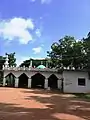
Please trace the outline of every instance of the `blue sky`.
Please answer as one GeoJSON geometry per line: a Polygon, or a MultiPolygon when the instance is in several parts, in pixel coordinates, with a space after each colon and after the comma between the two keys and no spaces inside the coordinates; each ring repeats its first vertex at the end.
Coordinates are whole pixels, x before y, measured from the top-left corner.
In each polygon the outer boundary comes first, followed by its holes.
{"type": "Polygon", "coordinates": [[[6,51],[7,53],[16,52],[17,62],[18,64],[24,60],[30,58],[30,57],[35,58],[43,58],[47,56],[47,51],[50,50],[50,47],[53,42],[58,41],[58,40],[66,35],[70,35],[75,37],[77,39],[81,39],[79,38],[85,37],[90,30],[90,0],[0,0],[0,55],[4,55],[6,51]]]}

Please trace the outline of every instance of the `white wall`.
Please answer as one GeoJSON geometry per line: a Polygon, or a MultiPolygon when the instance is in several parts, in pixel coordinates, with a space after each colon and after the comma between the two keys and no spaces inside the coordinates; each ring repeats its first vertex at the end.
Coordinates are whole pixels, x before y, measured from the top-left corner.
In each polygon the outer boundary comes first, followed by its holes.
{"type": "Polygon", "coordinates": [[[67,93],[85,93],[86,91],[86,93],[90,92],[90,82],[89,77],[87,72],[73,71],[65,71],[63,72],[64,84],[64,92],[67,93]],[[86,86],[78,86],[78,78],[85,78],[86,80],[86,86]]]}
{"type": "Polygon", "coordinates": [[[41,74],[47,78],[51,77],[50,76],[50,75],[55,74],[59,80],[60,79],[62,78],[62,74],[50,72],[48,71],[49,72],[41,71],[30,71],[20,70],[16,71],[12,70],[5,70],[4,73],[4,77],[5,77],[10,73],[12,73],[15,77],[19,77],[20,75],[24,73],[30,78],[32,78],[30,77],[36,74],[36,73],[40,73],[41,74]]]}
{"type": "Polygon", "coordinates": [[[11,70],[5,70],[4,73],[4,77],[5,77],[10,73],[12,73],[16,78],[16,83],[15,81],[16,85],[17,86],[18,86],[17,83],[18,85],[17,79],[21,74],[25,73],[28,77],[29,78],[30,78],[37,73],[39,73],[43,75],[44,77],[45,75],[45,79],[47,79],[53,74],[55,74],[57,76],[58,80],[58,88],[61,89],[61,84],[62,74],[58,73],[54,72],[56,73],[52,72],[47,71],[49,72],[41,71],[31,71],[27,70],[29,71],[23,70],[17,70],[19,71],[11,70]]]}

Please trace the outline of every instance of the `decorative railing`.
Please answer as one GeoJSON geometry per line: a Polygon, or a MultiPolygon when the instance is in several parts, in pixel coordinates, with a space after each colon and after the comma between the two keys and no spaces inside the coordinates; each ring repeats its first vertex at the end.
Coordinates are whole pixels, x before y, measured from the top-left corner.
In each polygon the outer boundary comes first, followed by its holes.
{"type": "Polygon", "coordinates": [[[22,72],[22,70],[29,71],[49,71],[56,72],[61,69],[62,70],[75,70],[75,68],[74,67],[70,68],[72,67],[66,67],[68,68],[65,67],[57,69],[55,68],[47,68],[41,69],[37,68],[33,68],[29,66],[30,67],[24,67],[26,66],[22,67],[7,67],[3,66],[3,70],[12,70],[17,71],[21,70],[22,72]]]}

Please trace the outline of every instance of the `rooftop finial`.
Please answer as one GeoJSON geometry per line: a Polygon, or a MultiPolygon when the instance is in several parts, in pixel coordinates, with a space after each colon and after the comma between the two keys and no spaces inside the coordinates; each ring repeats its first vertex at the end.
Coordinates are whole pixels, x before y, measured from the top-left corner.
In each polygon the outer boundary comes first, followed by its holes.
{"type": "Polygon", "coordinates": [[[9,64],[8,61],[8,54],[6,52],[6,57],[5,68],[7,68],[9,64]]]}

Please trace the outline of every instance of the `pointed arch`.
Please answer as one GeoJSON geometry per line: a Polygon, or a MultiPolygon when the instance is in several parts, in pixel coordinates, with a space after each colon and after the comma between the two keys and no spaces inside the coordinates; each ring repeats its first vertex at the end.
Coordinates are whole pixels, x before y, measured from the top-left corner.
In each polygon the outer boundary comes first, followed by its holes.
{"type": "Polygon", "coordinates": [[[57,89],[58,87],[58,79],[56,75],[54,74],[53,74],[49,76],[48,81],[48,87],[52,88],[53,89],[57,89]]]}
{"type": "Polygon", "coordinates": [[[15,78],[16,78],[14,74],[12,73],[10,73],[5,76],[6,80],[6,86],[9,87],[14,87],[15,85],[15,78]]]}
{"type": "Polygon", "coordinates": [[[33,89],[34,88],[44,88],[45,79],[45,75],[44,77],[41,73],[37,73],[31,77],[32,81],[31,85],[33,89]]]}
{"type": "Polygon", "coordinates": [[[9,74],[12,74],[16,79],[16,76],[14,72],[7,72],[5,73],[4,71],[4,75],[5,79],[9,74]]]}
{"type": "Polygon", "coordinates": [[[18,74],[18,78],[23,74],[24,74],[29,78],[28,72],[24,72],[22,71],[18,74]]]}
{"type": "Polygon", "coordinates": [[[10,75],[14,76],[16,79],[16,76],[11,72],[9,73],[5,76],[5,78],[10,75]]]}
{"type": "Polygon", "coordinates": [[[28,86],[28,76],[24,73],[22,73],[19,77],[19,88],[27,88],[28,86]]]}

